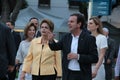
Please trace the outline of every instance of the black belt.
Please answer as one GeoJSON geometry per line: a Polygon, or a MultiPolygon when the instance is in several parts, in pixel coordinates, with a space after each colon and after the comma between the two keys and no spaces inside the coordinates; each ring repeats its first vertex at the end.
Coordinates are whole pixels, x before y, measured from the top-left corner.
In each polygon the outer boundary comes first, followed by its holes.
{"type": "Polygon", "coordinates": [[[69,74],[70,73],[77,74],[79,73],[80,75],[81,71],[77,71],[68,69],[69,74]]]}

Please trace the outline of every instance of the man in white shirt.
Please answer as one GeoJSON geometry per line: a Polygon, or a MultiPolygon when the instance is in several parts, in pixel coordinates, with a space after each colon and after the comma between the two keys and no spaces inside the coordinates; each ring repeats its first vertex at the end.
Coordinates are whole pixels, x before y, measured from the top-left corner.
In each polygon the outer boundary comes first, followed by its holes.
{"type": "Polygon", "coordinates": [[[53,39],[54,35],[52,32],[49,32],[49,37],[48,35],[49,43],[49,47],[53,50],[62,50],[63,53],[62,58],[62,72],[63,70],[62,80],[92,80],[91,68],[91,64],[94,63],[96,63],[98,60],[98,55],[97,48],[95,40],[95,37],[94,37],[89,34],[84,30],[83,31],[85,20],[84,21],[84,16],[83,14],[75,13],[71,15],[70,16],[68,21],[68,25],[70,33],[66,34],[60,41],[56,43],[53,39]]]}

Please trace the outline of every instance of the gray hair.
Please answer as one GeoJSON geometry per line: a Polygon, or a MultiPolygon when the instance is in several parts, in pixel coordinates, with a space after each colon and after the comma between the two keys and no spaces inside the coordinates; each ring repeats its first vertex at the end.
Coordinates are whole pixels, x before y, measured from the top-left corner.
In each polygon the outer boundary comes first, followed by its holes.
{"type": "Polygon", "coordinates": [[[103,31],[108,32],[109,32],[108,28],[104,27],[103,30],[103,31]]]}

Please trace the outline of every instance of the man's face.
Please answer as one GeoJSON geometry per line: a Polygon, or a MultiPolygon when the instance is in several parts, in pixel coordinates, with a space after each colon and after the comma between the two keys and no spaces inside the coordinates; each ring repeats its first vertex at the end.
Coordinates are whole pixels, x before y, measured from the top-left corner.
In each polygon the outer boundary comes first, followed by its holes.
{"type": "Polygon", "coordinates": [[[108,36],[109,33],[103,30],[103,34],[106,36],[108,36]]]}
{"type": "Polygon", "coordinates": [[[33,19],[29,22],[35,23],[34,24],[38,29],[39,24],[37,19],[33,19]]]}
{"type": "Polygon", "coordinates": [[[80,28],[80,26],[77,22],[77,17],[75,16],[70,16],[69,20],[68,21],[69,30],[71,31],[75,31],[76,29],[80,28]]]}
{"type": "Polygon", "coordinates": [[[14,26],[10,23],[12,22],[6,22],[6,24],[10,29],[14,29],[14,26]]]}

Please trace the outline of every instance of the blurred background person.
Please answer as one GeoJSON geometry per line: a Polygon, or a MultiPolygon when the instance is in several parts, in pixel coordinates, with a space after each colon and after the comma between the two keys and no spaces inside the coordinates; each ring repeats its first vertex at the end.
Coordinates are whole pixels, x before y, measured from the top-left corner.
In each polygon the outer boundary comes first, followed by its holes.
{"type": "Polygon", "coordinates": [[[108,47],[107,42],[107,38],[103,35],[102,24],[102,23],[98,17],[92,17],[89,19],[88,26],[88,30],[91,32],[91,36],[92,34],[95,38],[96,36],[96,42],[99,58],[99,59],[97,63],[92,65],[92,74],[93,80],[105,80],[105,72],[103,62],[104,64],[104,58],[107,47],[108,47]]]}
{"type": "Polygon", "coordinates": [[[119,48],[119,44],[115,42],[115,51],[114,58],[114,62],[115,64],[117,59],[119,48]]]}
{"type": "Polygon", "coordinates": [[[0,22],[0,80],[8,80],[7,75],[8,70],[10,72],[12,72],[13,71],[15,63],[15,56],[16,50],[15,52],[16,49],[14,39],[10,29],[0,22]]]}
{"type": "Polygon", "coordinates": [[[29,22],[34,23],[35,27],[36,25],[37,30],[35,36],[36,37],[37,37],[41,36],[39,24],[39,22],[38,18],[34,17],[33,17],[31,18],[30,18],[29,22]]]}
{"type": "Polygon", "coordinates": [[[119,44],[119,49],[117,59],[115,66],[115,80],[120,80],[120,46],[119,44]]]}
{"type": "MultiPolygon", "coordinates": [[[[7,21],[6,24],[11,30],[11,32],[14,38],[16,49],[16,54],[18,49],[18,48],[21,41],[21,37],[19,33],[19,32],[14,31],[15,24],[11,21],[7,21]]],[[[8,74],[9,80],[15,80],[16,74],[16,70],[15,68],[13,72],[8,72],[8,74]]]]}
{"type": "Polygon", "coordinates": [[[109,30],[108,29],[104,27],[103,30],[103,34],[107,37],[108,47],[105,54],[105,60],[104,64],[105,70],[105,79],[108,80],[112,80],[112,75],[113,77],[112,72],[113,74],[112,68],[114,60],[115,48],[115,41],[111,38],[109,36],[109,30]]]}
{"type": "Polygon", "coordinates": [[[15,31],[14,32],[15,24],[11,21],[7,21],[6,24],[11,30],[11,32],[13,35],[15,42],[16,48],[16,52],[17,52],[19,45],[21,41],[20,33],[15,31]]]}
{"type": "Polygon", "coordinates": [[[43,19],[40,24],[41,37],[36,38],[32,40],[29,50],[28,54],[25,59],[23,63],[23,67],[22,71],[21,80],[24,80],[25,74],[26,73],[31,73],[32,75],[32,80],[56,80],[57,77],[61,77],[62,73],[61,66],[61,56],[60,51],[51,51],[51,50],[48,45],[48,33],[49,31],[53,32],[54,28],[54,25],[52,21],[47,19],[43,19]]]}
{"type": "MultiPolygon", "coordinates": [[[[35,35],[36,30],[36,26],[32,23],[28,23],[24,30],[24,32],[25,40],[21,41],[19,48],[17,52],[16,61],[16,66],[17,64],[20,65],[19,71],[18,80],[20,80],[20,76],[22,71],[22,68],[23,64],[22,64],[24,60],[24,59],[28,53],[28,48],[29,50],[30,43],[34,37],[35,35]]],[[[25,79],[26,80],[32,80],[32,75],[27,73],[26,72],[25,79]]],[[[19,67],[19,66],[18,65],[18,67],[19,67]]]]}

